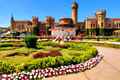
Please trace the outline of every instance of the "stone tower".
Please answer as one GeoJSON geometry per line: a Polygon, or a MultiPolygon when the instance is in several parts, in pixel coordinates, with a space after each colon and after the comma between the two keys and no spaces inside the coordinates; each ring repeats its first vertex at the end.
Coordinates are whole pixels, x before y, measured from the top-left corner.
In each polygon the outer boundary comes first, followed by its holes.
{"type": "Polygon", "coordinates": [[[11,32],[14,28],[14,18],[12,14],[10,22],[11,26],[11,32]]]}
{"type": "Polygon", "coordinates": [[[74,0],[72,4],[72,16],[71,16],[74,24],[77,24],[78,16],[78,5],[76,1],[74,0]]]}
{"type": "Polygon", "coordinates": [[[53,17],[49,16],[47,16],[45,20],[46,25],[51,27],[52,28],[53,28],[55,23],[55,19],[53,17]]]}
{"type": "Polygon", "coordinates": [[[98,27],[103,29],[104,27],[105,29],[105,24],[106,12],[105,10],[100,10],[96,12],[97,24],[98,27]]]}
{"type": "Polygon", "coordinates": [[[38,17],[34,16],[32,18],[32,26],[34,26],[38,25],[39,21],[38,22],[38,17]]]}

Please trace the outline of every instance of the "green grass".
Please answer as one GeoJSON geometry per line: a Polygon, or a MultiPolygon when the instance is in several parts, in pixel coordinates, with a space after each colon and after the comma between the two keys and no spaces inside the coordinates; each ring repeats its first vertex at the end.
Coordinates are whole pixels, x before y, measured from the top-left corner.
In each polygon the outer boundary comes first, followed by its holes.
{"type": "MultiPolygon", "coordinates": [[[[60,44],[49,41],[47,42],[38,42],[37,44],[37,48],[29,48],[25,47],[25,44],[20,42],[19,45],[18,44],[16,48],[15,45],[16,47],[16,43],[8,43],[10,42],[4,43],[0,43],[2,46],[0,48],[1,52],[0,50],[0,61],[8,63],[12,65],[15,65],[15,68],[20,70],[20,71],[24,70],[28,70],[40,68],[54,67],[58,67],[62,65],[76,64],[77,63],[83,62],[95,56],[96,56],[97,52],[96,48],[94,48],[91,44],[85,43],[81,43],[67,42],[63,45],[68,47],[63,48],[59,47],[60,44]],[[62,56],[52,57],[48,57],[44,58],[34,59],[32,58],[32,54],[36,53],[35,52],[45,51],[49,51],[51,50],[59,50],[62,54],[62,56]]],[[[4,67],[0,68],[0,69],[4,69],[2,68],[4,67]]],[[[8,71],[9,73],[9,70],[8,71]]]]}
{"type": "Polygon", "coordinates": [[[114,42],[120,42],[120,38],[115,38],[110,41],[114,42]]]}

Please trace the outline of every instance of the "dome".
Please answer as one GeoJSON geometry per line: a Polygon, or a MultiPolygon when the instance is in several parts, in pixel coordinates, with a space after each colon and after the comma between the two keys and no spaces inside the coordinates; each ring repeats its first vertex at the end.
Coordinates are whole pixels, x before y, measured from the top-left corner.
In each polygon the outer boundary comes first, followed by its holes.
{"type": "Polygon", "coordinates": [[[102,14],[106,14],[106,10],[98,10],[96,13],[97,15],[102,14]]]}
{"type": "Polygon", "coordinates": [[[61,18],[59,21],[59,27],[74,27],[73,22],[74,21],[70,18],[61,18]]]}
{"type": "Polygon", "coordinates": [[[71,18],[61,18],[59,21],[60,26],[61,25],[64,25],[73,24],[73,22],[71,18]]]}

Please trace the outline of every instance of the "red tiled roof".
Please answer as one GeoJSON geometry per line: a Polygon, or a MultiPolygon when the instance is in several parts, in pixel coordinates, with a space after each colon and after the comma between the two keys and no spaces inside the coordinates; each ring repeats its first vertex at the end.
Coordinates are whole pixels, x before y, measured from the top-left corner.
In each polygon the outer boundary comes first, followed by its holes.
{"type": "Polygon", "coordinates": [[[13,22],[20,23],[31,23],[31,21],[25,20],[27,21],[22,20],[24,21],[20,20],[16,20],[13,22]]]}
{"type": "Polygon", "coordinates": [[[112,21],[120,21],[120,18],[112,18],[112,21]]]}

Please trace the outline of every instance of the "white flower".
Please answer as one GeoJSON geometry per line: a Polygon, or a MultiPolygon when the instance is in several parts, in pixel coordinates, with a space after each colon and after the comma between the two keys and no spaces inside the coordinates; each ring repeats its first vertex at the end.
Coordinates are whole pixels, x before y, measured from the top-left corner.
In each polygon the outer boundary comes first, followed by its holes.
{"type": "Polygon", "coordinates": [[[35,79],[38,77],[35,75],[34,78],[35,79]]]}
{"type": "Polygon", "coordinates": [[[18,74],[14,73],[13,72],[13,76],[16,76],[18,74]]]}
{"type": "Polygon", "coordinates": [[[28,75],[30,75],[30,72],[25,73],[28,75]]]}
{"type": "Polygon", "coordinates": [[[15,79],[18,79],[20,77],[16,76],[15,79]]]}
{"type": "Polygon", "coordinates": [[[24,71],[20,72],[23,74],[26,74],[26,72],[24,71]]]}
{"type": "Polygon", "coordinates": [[[22,74],[19,76],[24,77],[24,75],[22,74]]]}
{"type": "Polygon", "coordinates": [[[38,78],[41,78],[40,74],[39,76],[38,74],[38,78]]]}
{"type": "Polygon", "coordinates": [[[31,80],[33,78],[31,74],[29,77],[31,80]]]}
{"type": "Polygon", "coordinates": [[[3,74],[2,77],[6,78],[8,76],[5,74],[3,74]]]}

